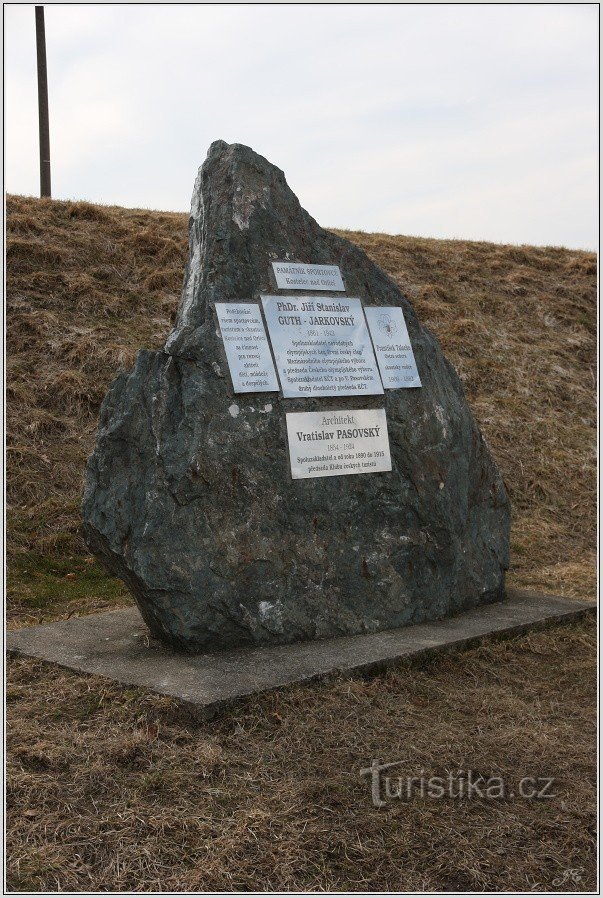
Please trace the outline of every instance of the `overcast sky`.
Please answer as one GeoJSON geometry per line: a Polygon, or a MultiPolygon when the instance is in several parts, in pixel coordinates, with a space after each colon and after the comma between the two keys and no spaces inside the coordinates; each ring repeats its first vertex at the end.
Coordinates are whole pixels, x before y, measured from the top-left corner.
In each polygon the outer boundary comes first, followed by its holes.
{"type": "MultiPolygon", "coordinates": [[[[282,169],[302,204],[324,226],[427,236],[594,248],[597,241],[597,6],[571,5],[257,6],[46,6],[53,196],[129,206],[188,211],[195,175],[213,139],[248,144],[282,169]]],[[[6,187],[10,193],[39,193],[38,135],[34,6],[5,6],[6,187]]]]}

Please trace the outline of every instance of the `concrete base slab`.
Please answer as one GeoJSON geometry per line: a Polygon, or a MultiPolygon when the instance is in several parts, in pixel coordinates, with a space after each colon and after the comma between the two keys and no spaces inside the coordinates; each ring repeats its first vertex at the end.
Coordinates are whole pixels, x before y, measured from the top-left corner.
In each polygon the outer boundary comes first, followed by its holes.
{"type": "Polygon", "coordinates": [[[82,672],[104,676],[124,684],[140,686],[190,703],[210,713],[245,696],[289,684],[298,683],[339,673],[377,672],[401,660],[466,646],[486,638],[512,635],[560,621],[573,619],[596,609],[596,603],[531,592],[510,590],[506,600],[439,621],[376,633],[282,646],[251,648],[194,655],[180,654],[151,638],[136,607],[7,632],[7,650],[11,652],[42,659],[82,672]]]}

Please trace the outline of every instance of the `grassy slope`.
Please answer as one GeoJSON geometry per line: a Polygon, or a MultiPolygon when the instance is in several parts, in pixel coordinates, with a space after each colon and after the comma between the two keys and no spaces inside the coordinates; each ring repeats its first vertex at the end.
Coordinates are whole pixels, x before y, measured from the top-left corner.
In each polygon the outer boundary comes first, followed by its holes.
{"type": "MultiPolygon", "coordinates": [[[[92,445],[99,405],[116,371],[130,366],[139,347],[161,347],[177,305],[187,247],[185,215],[11,197],[8,204],[8,323],[9,503],[11,578],[10,606],[21,621],[127,601],[125,591],[86,560],[87,553],[77,533],[83,465],[92,445]]],[[[576,595],[591,594],[594,586],[595,402],[594,394],[596,261],[592,254],[573,251],[350,233],[350,237],[390,273],[413,302],[422,321],[435,332],[463,380],[470,403],[502,469],[514,507],[510,582],[576,595]]]]}
{"type": "MultiPolygon", "coordinates": [[[[548,888],[565,867],[586,868],[579,888],[592,887],[593,626],[587,623],[484,648],[424,668],[419,665],[371,682],[347,681],[256,698],[212,724],[193,724],[174,703],[25,660],[13,662],[10,692],[10,884],[16,889],[408,888],[548,888]],[[357,771],[373,757],[405,761],[405,772],[437,771],[446,765],[514,775],[518,771],[560,778],[562,797],[551,803],[418,803],[381,813],[371,808],[357,771]]],[[[8,198],[9,610],[12,626],[129,602],[124,587],[104,575],[82,545],[77,530],[83,464],[92,444],[99,405],[115,372],[130,365],[139,347],[161,347],[177,304],[186,252],[186,216],[14,197],[8,198]]],[[[575,595],[591,595],[594,587],[595,419],[595,257],[575,251],[349,233],[400,284],[459,371],[472,407],[503,471],[514,506],[511,583],[575,595]]]]}

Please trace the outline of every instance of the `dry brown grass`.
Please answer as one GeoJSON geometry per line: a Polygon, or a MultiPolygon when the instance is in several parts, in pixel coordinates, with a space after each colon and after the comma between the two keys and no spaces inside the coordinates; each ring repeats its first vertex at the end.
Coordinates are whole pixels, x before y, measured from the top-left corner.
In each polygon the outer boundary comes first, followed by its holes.
{"type": "MultiPolygon", "coordinates": [[[[86,551],[78,534],[83,465],[93,443],[99,405],[115,373],[131,365],[139,347],[161,347],[176,309],[187,249],[186,215],[14,197],[8,199],[8,391],[9,557],[12,562],[10,606],[18,623],[65,613],[129,601],[125,590],[115,583],[109,588],[95,567],[85,566],[86,551]],[[36,583],[31,580],[42,559],[55,561],[36,583]],[[59,609],[52,570],[65,595],[59,609]],[[75,581],[65,582],[65,574],[75,574],[75,581]]],[[[422,321],[435,332],[463,380],[470,403],[502,469],[514,507],[510,585],[535,587],[568,595],[593,595],[594,585],[596,259],[593,254],[554,248],[520,247],[345,232],[395,278],[415,306],[422,321]]]]}
{"type": "MultiPolygon", "coordinates": [[[[367,682],[357,679],[283,691],[251,701],[211,723],[195,724],[175,702],[28,660],[12,661],[9,694],[9,887],[14,890],[383,889],[548,889],[567,867],[584,869],[578,890],[594,888],[594,629],[588,621],[399,670],[367,682]],[[357,771],[374,757],[404,761],[405,773],[468,767],[516,782],[520,774],[555,776],[560,796],[552,802],[414,801],[373,810],[357,771]]],[[[130,366],[139,347],[161,347],[176,308],[186,253],[186,215],[8,197],[9,609],[13,626],[127,603],[128,594],[89,558],[78,533],[83,464],[92,445],[100,401],[117,371],[130,366]]],[[[578,596],[593,595],[595,530],[595,383],[596,265],[593,253],[346,233],[397,280],[461,374],[468,397],[505,477],[514,507],[510,583],[578,596]]]]}
{"type": "Polygon", "coordinates": [[[255,699],[209,723],[196,723],[175,701],[32,661],[13,661],[9,694],[9,884],[15,890],[472,890],[555,890],[553,882],[571,868],[582,870],[577,890],[593,890],[595,862],[595,706],[594,626],[584,622],[406,667],[368,681],[342,679],[327,685],[290,688],[255,699]],[[553,800],[410,799],[377,810],[371,803],[368,782],[358,774],[374,758],[403,763],[396,775],[442,775],[458,769],[503,777],[510,788],[523,776],[555,777],[553,800]]]}
{"type": "Polygon", "coordinates": [[[105,576],[89,558],[78,532],[83,469],[93,441],[100,404],[115,373],[130,367],[140,346],[161,347],[177,307],[187,245],[186,216],[9,196],[7,212],[7,322],[8,474],[10,587],[9,602],[15,624],[129,602],[125,588],[105,576]]]}

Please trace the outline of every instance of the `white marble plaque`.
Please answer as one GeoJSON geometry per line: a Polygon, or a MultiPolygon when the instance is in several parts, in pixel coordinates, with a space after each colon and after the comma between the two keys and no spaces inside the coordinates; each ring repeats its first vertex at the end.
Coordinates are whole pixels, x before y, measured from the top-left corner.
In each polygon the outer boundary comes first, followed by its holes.
{"type": "Polygon", "coordinates": [[[282,262],[272,262],[274,272],[278,289],[296,290],[301,289],[317,291],[345,291],[339,267],[335,265],[313,265],[300,263],[282,262]]]}
{"type": "Polygon", "coordinates": [[[216,302],[215,306],[235,393],[279,391],[279,387],[259,306],[255,303],[223,303],[216,302]]]}
{"type": "Polygon", "coordinates": [[[398,307],[365,307],[365,312],[379,366],[384,388],[403,388],[422,387],[402,309],[398,307]]]}
{"type": "Polygon", "coordinates": [[[355,395],[383,394],[383,389],[370,338],[359,299],[343,297],[281,296],[262,296],[263,307],[284,397],[355,395]]]}
{"type": "Polygon", "coordinates": [[[385,409],[370,410],[287,413],[286,418],[292,479],[300,479],[388,471],[392,469],[385,409]]]}

